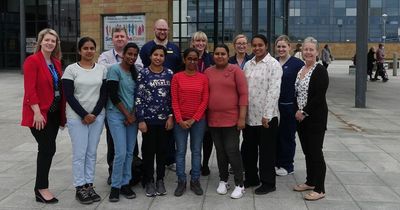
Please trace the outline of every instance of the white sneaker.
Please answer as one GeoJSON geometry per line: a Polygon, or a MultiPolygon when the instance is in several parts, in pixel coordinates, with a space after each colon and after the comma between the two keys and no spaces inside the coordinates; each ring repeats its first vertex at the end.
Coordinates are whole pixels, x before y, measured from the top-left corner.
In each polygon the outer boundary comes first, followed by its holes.
{"type": "Polygon", "coordinates": [[[279,168],[277,169],[276,170],[276,175],[281,176],[285,176],[289,174],[293,174],[295,172],[293,171],[289,172],[284,168],[279,168]]]}
{"type": "Polygon", "coordinates": [[[217,189],[217,193],[223,195],[225,195],[226,194],[228,189],[230,189],[230,186],[227,182],[221,181],[220,180],[219,185],[217,189]]]}
{"type": "Polygon", "coordinates": [[[176,164],[174,163],[169,165],[168,164],[167,169],[168,169],[172,171],[176,172],[176,164]]]}
{"type": "Polygon", "coordinates": [[[238,199],[242,197],[245,192],[245,190],[244,186],[240,187],[241,186],[236,186],[233,192],[232,192],[230,197],[234,199],[238,199]]]}

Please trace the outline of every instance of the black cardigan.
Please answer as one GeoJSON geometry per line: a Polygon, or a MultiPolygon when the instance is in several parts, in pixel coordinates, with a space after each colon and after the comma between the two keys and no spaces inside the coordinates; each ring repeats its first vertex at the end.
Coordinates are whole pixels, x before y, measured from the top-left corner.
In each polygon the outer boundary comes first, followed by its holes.
{"type": "Polygon", "coordinates": [[[308,91],[307,105],[302,110],[309,115],[305,118],[303,122],[312,124],[312,126],[316,128],[320,128],[326,130],[327,125],[328,109],[326,99],[326,94],[329,84],[329,80],[328,73],[325,67],[318,63],[311,75],[308,91]]]}

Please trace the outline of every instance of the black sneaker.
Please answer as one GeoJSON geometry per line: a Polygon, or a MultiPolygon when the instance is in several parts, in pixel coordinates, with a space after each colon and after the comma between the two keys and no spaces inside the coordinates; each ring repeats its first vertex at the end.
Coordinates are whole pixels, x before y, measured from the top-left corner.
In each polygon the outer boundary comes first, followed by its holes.
{"type": "Polygon", "coordinates": [[[112,202],[118,202],[119,200],[120,189],[118,188],[112,187],[111,190],[109,197],[109,201],[112,202]]]}
{"type": "Polygon", "coordinates": [[[210,170],[208,166],[202,166],[201,169],[201,175],[204,176],[208,176],[210,174],[210,170]]]}
{"type": "Polygon", "coordinates": [[[88,183],[90,184],[86,184],[85,187],[87,189],[87,193],[88,193],[90,198],[91,198],[93,202],[97,202],[101,200],[101,197],[95,192],[94,188],[95,188],[92,183],[88,183]]]}
{"type": "Polygon", "coordinates": [[[186,189],[186,181],[178,181],[178,185],[174,193],[174,195],[178,197],[183,195],[183,194],[186,189]]]}
{"type": "Polygon", "coordinates": [[[194,180],[196,181],[191,181],[190,184],[190,189],[197,195],[203,195],[203,188],[202,190],[201,185],[199,181],[200,180],[194,180]]]}
{"type": "Polygon", "coordinates": [[[145,184],[145,186],[146,196],[151,197],[153,197],[157,195],[156,189],[154,184],[153,182],[149,182],[145,184]]]}
{"type": "Polygon", "coordinates": [[[255,190],[255,194],[260,195],[266,194],[271,192],[276,191],[276,187],[271,187],[264,184],[261,185],[261,186],[256,189],[255,190]]]}
{"type": "Polygon", "coordinates": [[[77,187],[76,188],[76,199],[82,204],[89,204],[93,203],[93,201],[91,197],[89,196],[88,192],[84,186],[79,186],[77,187]]]}
{"type": "Polygon", "coordinates": [[[162,196],[162,195],[166,195],[167,194],[163,180],[164,179],[159,179],[158,181],[157,179],[156,186],[156,191],[157,195],[162,196]]]}
{"type": "Polygon", "coordinates": [[[131,199],[136,198],[136,194],[135,193],[131,188],[129,185],[123,185],[125,186],[121,186],[120,193],[121,194],[128,199],[131,199]]]}
{"type": "Polygon", "coordinates": [[[244,187],[246,188],[258,186],[260,183],[259,181],[253,181],[245,180],[244,183],[244,187]]]}

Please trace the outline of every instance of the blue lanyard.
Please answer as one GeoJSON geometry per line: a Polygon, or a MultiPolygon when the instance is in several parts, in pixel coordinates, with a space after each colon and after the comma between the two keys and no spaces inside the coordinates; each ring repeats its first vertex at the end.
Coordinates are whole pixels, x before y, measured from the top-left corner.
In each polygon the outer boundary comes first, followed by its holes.
{"type": "Polygon", "coordinates": [[[118,59],[119,55],[115,53],[115,49],[113,49],[113,54],[115,58],[117,63],[119,62],[119,57],[118,59]]]}
{"type": "Polygon", "coordinates": [[[53,64],[49,64],[48,66],[51,74],[52,74],[54,87],[55,90],[58,89],[58,75],[55,68],[53,64]]]}

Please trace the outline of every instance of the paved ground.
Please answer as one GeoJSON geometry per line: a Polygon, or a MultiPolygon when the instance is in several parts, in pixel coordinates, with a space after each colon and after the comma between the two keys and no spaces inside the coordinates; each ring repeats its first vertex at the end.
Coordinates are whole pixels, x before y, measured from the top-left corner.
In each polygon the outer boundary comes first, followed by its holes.
{"type": "Polygon", "coordinates": [[[141,188],[134,187],[138,197],[132,200],[122,199],[117,203],[108,202],[109,186],[105,183],[107,176],[105,135],[103,135],[98,151],[98,160],[95,186],[102,197],[101,202],[86,206],[79,204],[74,197],[75,191],[72,185],[71,162],[71,146],[67,130],[61,131],[58,138],[57,149],[51,170],[50,188],[61,201],[55,205],[46,205],[35,202],[33,192],[35,173],[35,165],[37,146],[28,129],[19,126],[23,86],[22,75],[16,72],[0,72],[0,79],[0,180],[0,209],[165,209],[230,209],[364,209],[400,209],[400,118],[399,105],[400,77],[390,77],[389,83],[368,82],[367,101],[367,108],[363,109],[354,108],[354,76],[349,76],[347,70],[349,61],[336,61],[329,67],[330,77],[330,85],[328,93],[329,115],[328,129],[325,140],[324,149],[327,165],[326,189],[327,195],[325,199],[314,202],[307,202],[302,199],[302,193],[292,191],[292,186],[297,183],[302,183],[305,178],[305,163],[301,149],[298,145],[295,163],[295,174],[284,177],[277,177],[277,191],[263,196],[254,195],[253,189],[248,189],[244,197],[238,200],[233,200],[226,196],[217,195],[215,191],[218,181],[216,162],[214,151],[212,158],[211,175],[200,179],[205,192],[205,196],[196,196],[189,190],[180,198],[173,196],[176,177],[173,172],[167,171],[166,184],[168,195],[161,197],[147,198],[141,188]]]}

